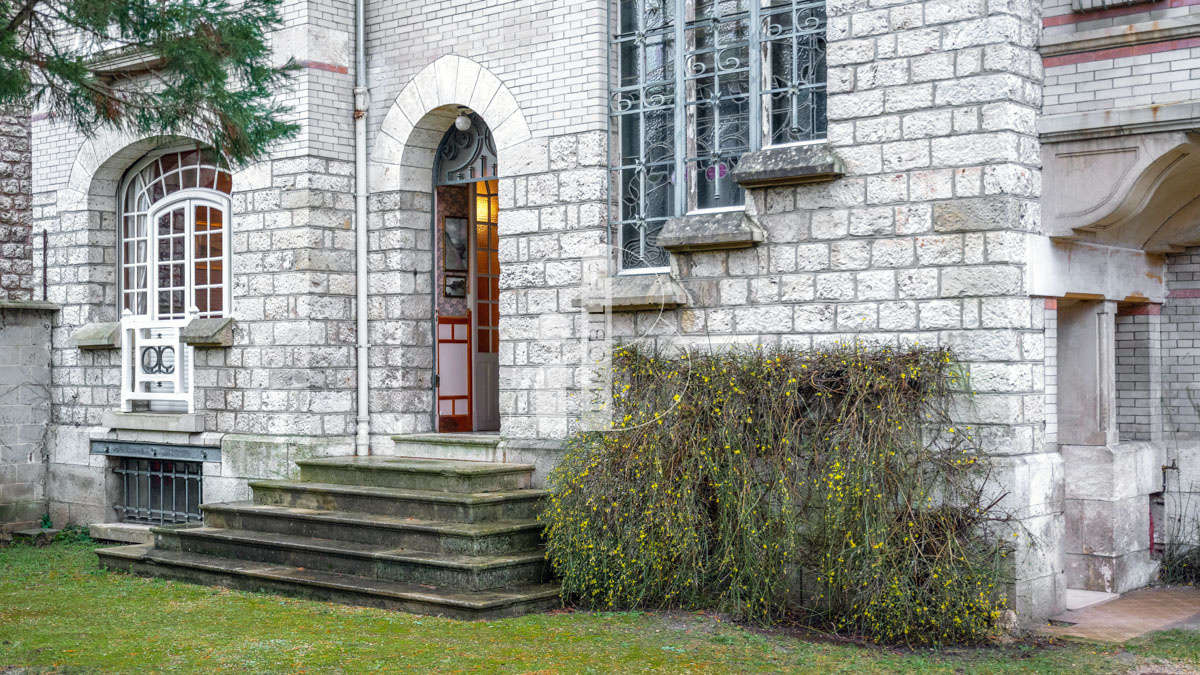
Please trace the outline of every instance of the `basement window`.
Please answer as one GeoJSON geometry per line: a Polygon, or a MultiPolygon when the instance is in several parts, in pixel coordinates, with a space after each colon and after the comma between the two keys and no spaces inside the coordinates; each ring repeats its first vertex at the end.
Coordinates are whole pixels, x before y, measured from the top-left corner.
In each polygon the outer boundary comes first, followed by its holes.
{"type": "Polygon", "coordinates": [[[118,457],[115,472],[120,483],[120,500],[115,508],[121,521],[162,525],[200,522],[202,518],[199,506],[203,501],[202,462],[125,457],[118,457]]]}

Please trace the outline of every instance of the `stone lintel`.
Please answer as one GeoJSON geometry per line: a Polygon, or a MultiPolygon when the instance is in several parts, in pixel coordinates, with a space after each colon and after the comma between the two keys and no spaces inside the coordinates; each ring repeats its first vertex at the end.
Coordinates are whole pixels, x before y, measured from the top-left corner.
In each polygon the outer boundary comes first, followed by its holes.
{"type": "Polygon", "coordinates": [[[734,179],[744,187],[757,187],[791,185],[832,181],[844,175],[845,169],[842,161],[827,142],[819,142],[766,148],[742,155],[733,173],[734,179]]]}
{"type": "Polygon", "coordinates": [[[181,341],[195,347],[228,347],[233,345],[233,326],[234,320],[230,317],[223,318],[199,318],[191,320],[180,332],[181,341]]]}
{"type": "Polygon", "coordinates": [[[207,462],[221,462],[222,455],[219,447],[166,442],[126,441],[107,439],[92,439],[90,445],[88,454],[154,459],[207,462]]]}
{"type": "Polygon", "coordinates": [[[157,413],[149,412],[127,412],[109,411],[104,413],[102,425],[111,429],[192,433],[199,433],[204,431],[203,416],[194,413],[188,414],[157,413]]]}
{"type": "Polygon", "coordinates": [[[1140,250],[1061,238],[1054,239],[1039,235],[1029,235],[1026,241],[1027,263],[1025,267],[1026,286],[1030,295],[1057,298],[1088,295],[1123,302],[1161,303],[1167,300],[1165,257],[1140,250]]]}
{"type": "Polygon", "coordinates": [[[682,284],[667,273],[655,274],[626,274],[613,276],[607,280],[608,292],[607,297],[595,297],[585,300],[585,306],[589,312],[598,313],[610,309],[614,311],[628,311],[670,309],[688,304],[690,300],[682,284]]]}
{"type": "Polygon", "coordinates": [[[668,219],[658,237],[658,244],[671,252],[683,252],[746,248],[765,240],[765,233],[755,220],[743,210],[727,211],[700,212],[668,219]]]}
{"type": "Polygon", "coordinates": [[[96,350],[101,349],[114,349],[120,347],[120,322],[97,322],[87,324],[78,329],[72,336],[71,341],[72,345],[80,349],[96,350]]]}

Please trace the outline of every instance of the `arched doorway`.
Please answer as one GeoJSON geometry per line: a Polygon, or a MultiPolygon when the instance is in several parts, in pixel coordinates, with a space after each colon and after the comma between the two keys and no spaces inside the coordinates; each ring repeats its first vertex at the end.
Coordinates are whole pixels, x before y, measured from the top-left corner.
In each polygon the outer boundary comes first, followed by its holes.
{"type": "Polygon", "coordinates": [[[434,162],[434,283],[435,357],[437,369],[435,406],[436,428],[439,432],[499,431],[499,319],[498,190],[496,148],[490,130],[479,115],[464,109],[441,140],[434,162]]]}

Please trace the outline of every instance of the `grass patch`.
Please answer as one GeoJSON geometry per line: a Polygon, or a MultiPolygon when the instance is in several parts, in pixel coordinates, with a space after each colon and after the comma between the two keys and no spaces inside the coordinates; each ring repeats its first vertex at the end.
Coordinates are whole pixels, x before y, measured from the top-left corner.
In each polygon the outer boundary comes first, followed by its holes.
{"type": "Polygon", "coordinates": [[[901,671],[938,673],[1119,672],[1164,658],[1200,666],[1200,637],[1177,631],[1139,641],[1129,651],[1073,645],[1019,645],[999,649],[929,650],[893,650],[802,638],[783,631],[750,630],[704,614],[563,612],[488,622],[463,622],[219,589],[104,572],[98,568],[93,543],[60,542],[44,548],[17,546],[0,549],[0,666],[115,672],[153,671],[258,672],[410,670],[513,672],[612,672],[616,671],[733,672],[760,671],[886,673],[901,671]]]}

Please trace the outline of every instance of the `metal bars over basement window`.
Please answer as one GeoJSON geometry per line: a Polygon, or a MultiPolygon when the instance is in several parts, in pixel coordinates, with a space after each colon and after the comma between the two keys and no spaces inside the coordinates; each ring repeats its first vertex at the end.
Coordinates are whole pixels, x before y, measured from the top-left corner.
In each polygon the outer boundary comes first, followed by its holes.
{"type": "Polygon", "coordinates": [[[768,146],[819,140],[826,136],[826,20],[824,0],[618,0],[612,38],[613,72],[610,108],[618,145],[612,169],[622,269],[666,267],[667,258],[656,239],[667,218],[696,210],[738,206],[744,202],[744,193],[731,176],[741,154],[768,146]]]}
{"type": "Polygon", "coordinates": [[[202,464],[198,462],[120,457],[115,472],[120,482],[121,499],[116,508],[122,521],[158,524],[177,524],[202,521],[199,506],[202,502],[202,464]]]}

